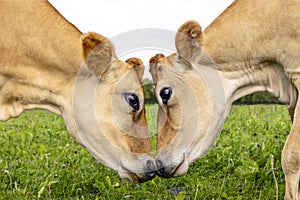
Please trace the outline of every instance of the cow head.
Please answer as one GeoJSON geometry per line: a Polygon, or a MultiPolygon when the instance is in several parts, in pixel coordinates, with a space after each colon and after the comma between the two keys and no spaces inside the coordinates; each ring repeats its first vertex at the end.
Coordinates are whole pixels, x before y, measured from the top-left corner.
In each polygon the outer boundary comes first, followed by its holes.
{"type": "Polygon", "coordinates": [[[150,59],[150,72],[156,86],[155,90],[157,100],[159,104],[157,128],[157,149],[156,162],[158,175],[165,178],[182,175],[187,172],[189,164],[197,158],[204,154],[211,146],[215,140],[217,131],[224,120],[220,120],[214,117],[219,115],[215,112],[223,113],[224,100],[222,92],[218,93],[220,81],[217,70],[213,67],[201,66],[200,61],[206,62],[212,65],[209,61],[210,59],[201,46],[202,40],[202,33],[200,25],[194,21],[189,21],[181,26],[178,31],[176,37],[176,45],[177,53],[171,55],[166,57],[160,53],[150,59]],[[220,95],[218,102],[212,101],[214,95],[220,95]],[[219,106],[215,107],[216,104],[220,104],[219,106]]]}
{"type": "Polygon", "coordinates": [[[113,46],[108,39],[95,33],[83,34],[81,39],[83,50],[83,54],[85,61],[78,74],[74,90],[73,105],[73,112],[77,135],[77,140],[99,161],[105,165],[117,171],[121,177],[136,182],[142,182],[150,179],[155,176],[155,164],[151,154],[151,150],[149,136],[145,117],[144,98],[141,82],[144,70],[144,66],[140,59],[136,58],[132,58],[124,62],[118,60],[114,52],[113,46]]]}

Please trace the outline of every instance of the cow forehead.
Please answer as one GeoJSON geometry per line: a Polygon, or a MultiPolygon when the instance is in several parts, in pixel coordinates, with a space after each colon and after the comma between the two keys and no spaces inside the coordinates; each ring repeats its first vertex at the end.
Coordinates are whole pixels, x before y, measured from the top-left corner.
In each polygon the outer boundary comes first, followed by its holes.
{"type": "Polygon", "coordinates": [[[121,69],[128,70],[133,68],[133,66],[123,61],[117,60],[119,59],[114,59],[112,63],[111,64],[111,68],[113,69],[118,68],[116,69],[121,69]]]}
{"type": "Polygon", "coordinates": [[[112,61],[110,69],[112,74],[118,79],[120,79],[122,76],[129,77],[129,74],[136,74],[136,71],[135,71],[133,66],[125,62],[118,60],[112,61]]]}
{"type": "Polygon", "coordinates": [[[159,64],[167,66],[171,66],[172,65],[176,62],[176,58],[175,54],[171,54],[171,55],[166,57],[160,58],[158,62],[159,62],[159,64]]]}

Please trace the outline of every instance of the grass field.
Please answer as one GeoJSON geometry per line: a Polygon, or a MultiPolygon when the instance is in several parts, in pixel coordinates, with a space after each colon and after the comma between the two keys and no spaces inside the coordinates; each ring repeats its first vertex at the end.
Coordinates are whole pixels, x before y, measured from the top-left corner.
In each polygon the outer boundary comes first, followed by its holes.
{"type": "MultiPolygon", "coordinates": [[[[26,112],[17,119],[12,119],[0,125],[0,199],[110,199],[252,199],[283,199],[285,184],[280,162],[281,151],[291,126],[286,106],[280,105],[256,105],[254,106],[234,106],[231,115],[224,126],[215,146],[207,155],[192,164],[187,175],[174,179],[163,179],[158,177],[146,183],[134,185],[129,183],[123,183],[115,172],[97,163],[87,151],[73,141],[67,133],[62,118],[44,111],[34,111],[26,112]],[[270,162],[271,153],[274,157],[274,167],[270,162]]],[[[149,122],[151,133],[155,134],[155,119],[151,118],[149,122]]],[[[147,106],[151,115],[156,107],[147,106]]]]}

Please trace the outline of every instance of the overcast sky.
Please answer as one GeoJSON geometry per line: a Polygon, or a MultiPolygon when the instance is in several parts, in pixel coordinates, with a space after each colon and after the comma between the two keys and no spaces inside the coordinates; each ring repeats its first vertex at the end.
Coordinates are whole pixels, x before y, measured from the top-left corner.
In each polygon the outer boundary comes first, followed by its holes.
{"type": "MultiPolygon", "coordinates": [[[[161,48],[165,48],[161,51],[166,54],[174,49],[174,35],[177,29],[185,22],[192,19],[198,21],[204,29],[234,1],[232,0],[144,0],[57,0],[49,0],[58,11],[73,24],[83,32],[93,31],[101,34],[112,40],[117,50],[118,57],[122,60],[132,56],[142,57],[141,58],[147,66],[150,57],[160,52],[161,48]],[[155,49],[155,45],[151,48],[147,47],[143,48],[138,45],[146,45],[140,43],[133,47],[128,47],[136,39],[144,40],[147,38],[152,44],[165,42],[171,47],[160,46],[155,49]],[[124,45],[128,48],[124,54],[124,50],[119,50],[124,45]],[[163,39],[157,35],[166,34],[163,39]],[[143,34],[142,39],[137,35],[143,34]],[[149,29],[152,34],[144,34],[149,32],[149,29]],[[157,41],[154,39],[161,39],[157,41]]],[[[146,78],[150,75],[146,73],[146,78]]]]}

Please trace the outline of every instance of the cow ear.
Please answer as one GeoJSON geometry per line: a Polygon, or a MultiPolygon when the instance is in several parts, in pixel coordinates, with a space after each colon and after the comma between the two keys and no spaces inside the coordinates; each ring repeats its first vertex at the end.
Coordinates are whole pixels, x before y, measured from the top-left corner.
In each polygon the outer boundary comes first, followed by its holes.
{"type": "Polygon", "coordinates": [[[156,54],[156,55],[151,58],[150,57],[149,63],[150,67],[149,72],[150,72],[154,83],[157,84],[157,78],[158,80],[157,73],[157,69],[158,71],[157,66],[158,64],[160,59],[164,57],[166,57],[162,54],[156,54]]]}
{"type": "Polygon", "coordinates": [[[92,74],[98,77],[101,77],[109,68],[113,59],[114,55],[114,48],[110,41],[108,39],[101,35],[93,32],[88,32],[90,33],[83,34],[81,37],[82,46],[83,50],[83,56],[85,60],[85,63],[88,68],[92,74]]]}
{"type": "Polygon", "coordinates": [[[200,55],[201,51],[201,46],[203,34],[202,36],[202,29],[198,22],[194,21],[188,21],[182,25],[178,30],[176,36],[176,48],[178,52],[180,58],[182,58],[187,61],[192,61],[196,56],[200,55]]]}
{"type": "Polygon", "coordinates": [[[145,67],[141,59],[137,58],[130,58],[126,60],[126,64],[127,63],[134,67],[134,68],[137,73],[138,77],[141,83],[143,80],[143,76],[145,67]]]}

